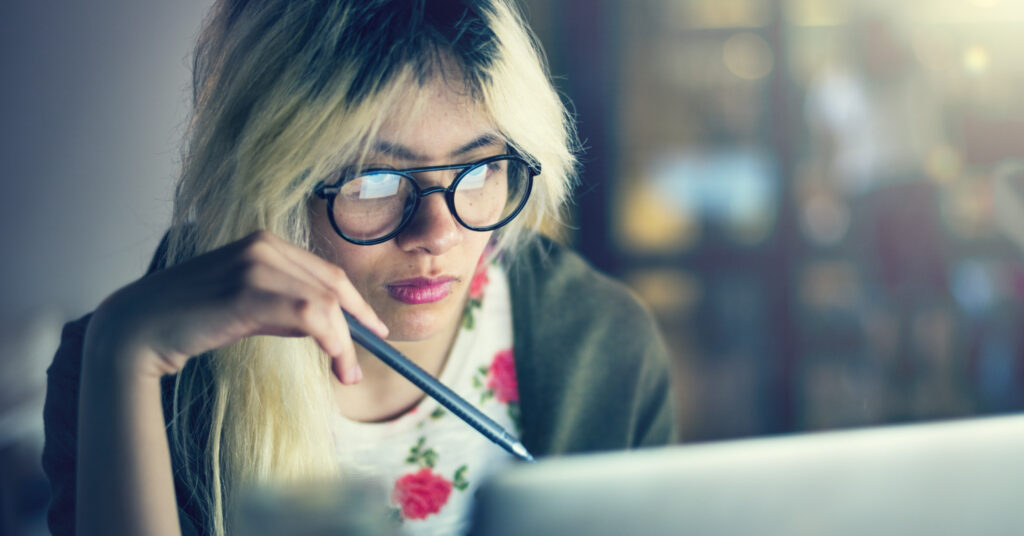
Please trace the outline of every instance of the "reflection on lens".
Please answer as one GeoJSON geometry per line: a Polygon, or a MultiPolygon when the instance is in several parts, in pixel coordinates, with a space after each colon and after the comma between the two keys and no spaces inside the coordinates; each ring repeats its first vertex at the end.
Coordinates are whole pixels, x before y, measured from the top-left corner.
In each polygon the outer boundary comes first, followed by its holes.
{"type": "Polygon", "coordinates": [[[502,159],[482,164],[466,172],[456,189],[454,199],[455,209],[462,222],[471,227],[482,228],[492,226],[501,222],[517,209],[522,200],[528,178],[526,166],[516,159],[502,159]]]}
{"type": "Polygon", "coordinates": [[[372,240],[386,235],[395,229],[401,222],[406,207],[415,191],[409,179],[399,174],[382,172],[375,172],[355,177],[342,186],[334,202],[333,213],[336,224],[348,237],[358,240],[372,240]]]}
{"type": "MultiPolygon", "coordinates": [[[[442,188],[433,187],[422,191],[409,172],[439,171],[457,169],[463,166],[443,166],[402,172],[383,170],[368,171],[341,184],[332,201],[332,220],[339,233],[347,239],[362,243],[375,243],[395,233],[412,215],[421,195],[442,194],[442,188]]],[[[483,231],[498,227],[508,222],[526,200],[532,175],[529,166],[519,158],[505,157],[479,163],[458,174],[453,190],[446,190],[455,216],[461,224],[471,229],[483,231]]]]}

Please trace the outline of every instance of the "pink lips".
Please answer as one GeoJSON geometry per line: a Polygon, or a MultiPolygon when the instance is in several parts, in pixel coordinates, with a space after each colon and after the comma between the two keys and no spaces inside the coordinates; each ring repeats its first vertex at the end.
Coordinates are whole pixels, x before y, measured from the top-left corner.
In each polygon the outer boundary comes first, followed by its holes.
{"type": "Polygon", "coordinates": [[[414,278],[392,282],[386,285],[387,291],[392,298],[407,304],[419,304],[435,302],[445,298],[450,292],[456,278],[452,277],[440,277],[438,278],[414,278]]]}

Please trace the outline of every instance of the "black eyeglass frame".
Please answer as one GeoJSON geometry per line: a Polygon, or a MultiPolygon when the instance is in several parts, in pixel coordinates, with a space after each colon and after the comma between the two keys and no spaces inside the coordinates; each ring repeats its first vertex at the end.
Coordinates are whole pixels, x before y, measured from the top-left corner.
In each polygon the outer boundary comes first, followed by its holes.
{"type": "Polygon", "coordinates": [[[494,230],[505,225],[514,219],[526,205],[532,190],[533,178],[541,173],[540,163],[531,162],[517,154],[508,153],[494,156],[470,163],[397,170],[385,168],[374,168],[363,171],[356,175],[341,178],[338,182],[330,185],[319,182],[314,188],[314,195],[327,201],[327,213],[330,223],[337,234],[345,240],[358,245],[373,245],[388,241],[402,232],[418,210],[421,200],[428,195],[443,192],[448,209],[458,223],[468,229],[481,232],[494,230]],[[349,237],[341,230],[334,217],[334,202],[343,185],[355,178],[375,173],[386,173],[399,175],[411,180],[415,193],[412,204],[405,206],[402,218],[394,230],[382,237],[368,240],[362,240],[349,237]],[[475,227],[462,220],[455,208],[455,190],[471,169],[499,160],[516,160],[525,165],[528,172],[523,196],[517,207],[506,217],[494,224],[482,227],[475,227]],[[448,187],[437,186],[426,188],[421,188],[418,181],[411,174],[447,170],[461,170],[448,187]]]}

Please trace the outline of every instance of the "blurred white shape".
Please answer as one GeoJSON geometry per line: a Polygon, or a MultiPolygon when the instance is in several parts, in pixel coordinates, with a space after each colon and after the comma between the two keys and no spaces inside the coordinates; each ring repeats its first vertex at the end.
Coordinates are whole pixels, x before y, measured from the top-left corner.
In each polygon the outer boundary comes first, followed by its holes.
{"type": "Polygon", "coordinates": [[[993,271],[989,265],[980,261],[968,259],[958,262],[953,269],[952,280],[952,291],[954,298],[967,313],[973,316],[979,316],[990,310],[996,302],[997,296],[997,287],[993,271]]]}
{"type": "Polygon", "coordinates": [[[683,213],[700,215],[711,222],[735,229],[745,229],[754,224],[765,231],[774,219],[777,202],[777,182],[774,162],[766,151],[758,148],[735,147],[703,151],[683,151],[665,156],[654,164],[651,175],[652,185],[666,203],[683,213]]]}
{"type": "Polygon", "coordinates": [[[379,481],[348,474],[335,481],[293,483],[276,486],[265,485],[254,489],[243,490],[234,515],[236,532],[252,536],[278,536],[285,535],[326,536],[330,535],[391,536],[398,534],[399,520],[393,515],[382,496],[387,496],[386,487],[379,481]]]}
{"type": "Polygon", "coordinates": [[[46,383],[46,368],[52,359],[60,340],[61,316],[55,312],[51,311],[30,316],[22,323],[4,327],[0,341],[0,447],[18,443],[27,443],[41,448],[43,439],[42,414],[46,383]]]}

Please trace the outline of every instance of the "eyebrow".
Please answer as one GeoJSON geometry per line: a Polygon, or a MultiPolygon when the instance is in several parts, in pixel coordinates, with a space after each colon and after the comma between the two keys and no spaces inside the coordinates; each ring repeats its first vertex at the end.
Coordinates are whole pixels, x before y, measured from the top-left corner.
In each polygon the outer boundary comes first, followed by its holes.
{"type": "MultiPolygon", "coordinates": [[[[377,141],[374,148],[378,152],[390,156],[404,160],[415,161],[424,161],[430,159],[426,156],[418,153],[407,147],[400,144],[383,141],[377,141]]],[[[476,149],[500,143],[500,139],[496,135],[490,134],[485,134],[462,146],[449,154],[450,157],[457,157],[462,156],[476,149]]]]}

